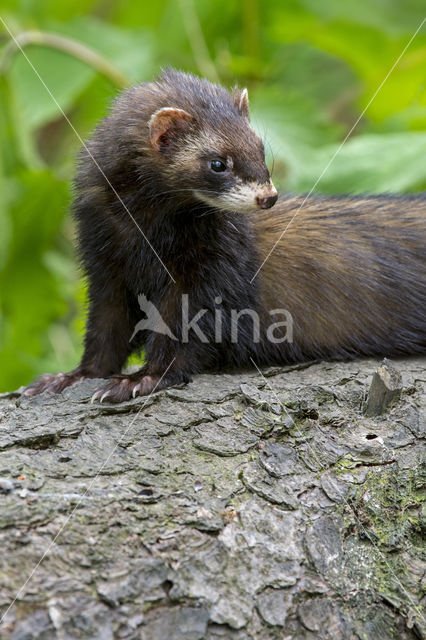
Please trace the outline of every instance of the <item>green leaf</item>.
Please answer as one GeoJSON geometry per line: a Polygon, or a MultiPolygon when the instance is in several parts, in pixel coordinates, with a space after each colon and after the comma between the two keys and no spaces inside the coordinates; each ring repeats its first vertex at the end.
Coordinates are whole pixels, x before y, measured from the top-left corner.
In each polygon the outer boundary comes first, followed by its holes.
{"type": "MultiPolygon", "coordinates": [[[[315,190],[327,193],[357,193],[406,192],[424,188],[426,184],[426,164],[418,159],[426,157],[426,133],[408,132],[404,133],[379,135],[365,134],[352,138],[342,148],[322,177],[315,190]]],[[[305,192],[310,190],[337,150],[338,145],[330,145],[307,154],[297,179],[290,181],[288,185],[290,189],[305,192]]]]}
{"type": "Polygon", "coordinates": [[[43,165],[35,147],[35,142],[32,137],[26,120],[20,104],[16,97],[13,87],[8,77],[4,76],[0,76],[0,132],[1,150],[0,165],[5,175],[13,172],[25,166],[31,166],[35,168],[39,168],[43,165]]]}
{"type": "Polygon", "coordinates": [[[322,3],[300,2],[294,1],[290,10],[286,11],[283,7],[274,6],[272,10],[275,19],[270,26],[270,38],[278,43],[284,43],[306,41],[318,48],[342,59],[356,72],[364,87],[359,106],[365,106],[383,82],[382,87],[370,106],[368,116],[376,122],[382,122],[397,110],[407,109],[415,99],[421,105],[426,106],[426,95],[424,87],[424,71],[426,60],[426,37],[424,29],[417,34],[401,60],[395,65],[425,15],[420,3],[414,2],[408,22],[404,7],[388,1],[382,3],[388,6],[394,17],[392,22],[384,10],[379,21],[380,2],[362,3],[363,8],[353,0],[343,10],[338,8],[335,0],[322,3]],[[312,11],[307,11],[303,6],[308,6],[312,11]],[[394,28],[384,28],[391,23],[394,28]]]}
{"type": "Polygon", "coordinates": [[[28,46],[24,50],[29,62],[22,53],[17,52],[10,74],[10,78],[23,112],[23,117],[28,127],[33,129],[39,127],[49,121],[61,116],[61,109],[66,112],[70,109],[74,101],[95,74],[93,70],[82,62],[62,52],[48,48],[37,46],[28,46]]]}
{"type": "Polygon", "coordinates": [[[14,179],[5,180],[10,196],[9,200],[10,224],[7,258],[0,273],[1,305],[0,361],[4,362],[14,352],[14,361],[11,365],[11,378],[0,372],[0,388],[9,386],[11,380],[15,385],[14,370],[19,362],[23,373],[36,373],[30,364],[31,358],[42,356],[44,336],[47,327],[67,310],[67,304],[62,285],[64,279],[51,271],[45,266],[44,255],[56,242],[68,201],[68,191],[66,183],[55,178],[51,171],[39,171],[21,170],[14,179]]]}

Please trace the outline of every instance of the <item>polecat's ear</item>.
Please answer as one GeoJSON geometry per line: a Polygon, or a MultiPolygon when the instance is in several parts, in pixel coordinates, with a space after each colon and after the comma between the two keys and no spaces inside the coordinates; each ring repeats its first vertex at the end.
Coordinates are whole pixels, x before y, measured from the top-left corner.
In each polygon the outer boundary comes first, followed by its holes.
{"type": "Polygon", "coordinates": [[[176,107],[165,107],[156,111],[151,117],[148,123],[150,134],[151,144],[158,152],[169,145],[171,141],[187,128],[189,122],[194,120],[193,116],[187,112],[176,107]]]}
{"type": "Polygon", "coordinates": [[[240,115],[249,119],[249,104],[247,87],[241,90],[237,88],[233,90],[233,96],[232,94],[234,104],[238,111],[240,115]]]}

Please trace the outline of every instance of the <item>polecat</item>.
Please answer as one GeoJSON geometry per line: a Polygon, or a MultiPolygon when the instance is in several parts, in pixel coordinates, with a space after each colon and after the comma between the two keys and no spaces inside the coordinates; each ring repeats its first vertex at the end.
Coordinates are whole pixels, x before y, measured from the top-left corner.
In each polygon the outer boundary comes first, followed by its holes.
{"type": "Polygon", "coordinates": [[[278,199],[266,165],[262,141],[249,124],[247,90],[232,92],[190,74],[167,70],[158,80],[125,90],[116,100],[109,115],[100,123],[80,158],[73,209],[77,226],[80,257],[88,280],[89,307],[84,354],[80,365],[70,373],[42,376],[24,390],[28,396],[47,390],[58,392],[83,377],[110,377],[109,381],[93,398],[115,402],[189,380],[195,373],[232,366],[274,365],[315,358],[345,358],[360,355],[390,356],[424,352],[426,345],[425,218],[426,196],[318,197],[307,199],[289,196],[278,199]],[[145,348],[146,364],[136,374],[119,374],[130,353],[145,348]],[[153,331],[152,317],[141,323],[140,301],[161,321],[153,331]]]}

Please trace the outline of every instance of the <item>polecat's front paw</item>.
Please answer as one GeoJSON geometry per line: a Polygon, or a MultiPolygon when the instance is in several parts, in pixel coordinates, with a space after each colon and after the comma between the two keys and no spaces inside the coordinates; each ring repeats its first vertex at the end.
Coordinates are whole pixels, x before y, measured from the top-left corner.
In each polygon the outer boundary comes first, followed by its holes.
{"type": "Polygon", "coordinates": [[[95,392],[91,399],[92,403],[97,401],[101,402],[117,403],[125,401],[138,396],[148,395],[165,387],[170,385],[170,381],[163,379],[159,376],[147,375],[143,375],[138,377],[134,375],[116,377],[112,378],[105,386],[95,392]]]}
{"type": "Polygon", "coordinates": [[[46,374],[41,375],[36,380],[25,387],[22,391],[23,395],[30,396],[37,395],[45,391],[49,391],[55,393],[60,393],[67,387],[84,378],[85,376],[75,370],[68,373],[46,374]]]}

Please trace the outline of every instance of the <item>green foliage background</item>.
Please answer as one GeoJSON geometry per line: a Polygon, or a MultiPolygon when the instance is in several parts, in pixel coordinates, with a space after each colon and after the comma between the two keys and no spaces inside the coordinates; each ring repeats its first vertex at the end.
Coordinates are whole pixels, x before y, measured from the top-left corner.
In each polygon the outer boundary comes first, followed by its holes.
{"type": "MultiPolygon", "coordinates": [[[[424,0],[267,0],[158,0],[150,3],[127,0],[2,0],[0,11],[0,101],[0,391],[24,385],[41,372],[72,369],[79,360],[84,319],[84,286],[73,255],[73,227],[68,213],[74,160],[81,138],[86,138],[122,85],[150,79],[162,66],[171,65],[205,75],[230,86],[237,82],[249,88],[253,124],[266,139],[274,165],[274,181],[281,190],[310,190],[426,15],[424,0]],[[34,31],[64,36],[101,54],[102,73],[94,66],[53,47],[27,43],[24,52],[73,125],[74,132],[24,56],[11,45],[5,23],[13,33],[31,42],[40,37],[34,31]]],[[[370,105],[349,139],[314,189],[319,192],[411,192],[426,188],[426,28],[425,24],[370,105]]]]}

